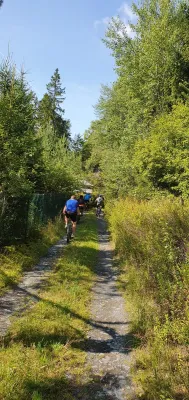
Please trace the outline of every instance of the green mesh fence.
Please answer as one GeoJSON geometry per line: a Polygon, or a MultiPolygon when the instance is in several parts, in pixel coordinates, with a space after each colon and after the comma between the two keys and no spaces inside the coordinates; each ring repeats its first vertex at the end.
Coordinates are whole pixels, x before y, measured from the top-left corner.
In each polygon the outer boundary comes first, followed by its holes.
{"type": "Polygon", "coordinates": [[[60,212],[69,196],[69,194],[46,193],[44,194],[35,194],[29,198],[28,197],[16,198],[11,197],[7,198],[0,194],[0,245],[7,245],[12,244],[18,241],[24,241],[35,230],[41,226],[46,224],[49,219],[54,220],[55,218],[60,212]]]}
{"type": "Polygon", "coordinates": [[[24,239],[27,235],[27,219],[29,203],[29,198],[22,198],[2,197],[0,205],[1,206],[0,213],[0,245],[11,244],[18,240],[24,239]]]}

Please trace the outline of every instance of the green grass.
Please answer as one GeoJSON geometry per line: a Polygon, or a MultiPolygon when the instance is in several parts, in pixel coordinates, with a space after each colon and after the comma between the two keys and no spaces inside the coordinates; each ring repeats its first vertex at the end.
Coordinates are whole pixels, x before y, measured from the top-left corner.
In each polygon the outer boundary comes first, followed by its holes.
{"type": "Polygon", "coordinates": [[[118,257],[120,274],[118,284],[124,295],[132,323],[132,331],[141,343],[140,348],[135,350],[134,358],[133,379],[136,385],[136,390],[141,400],[189,400],[189,360],[188,356],[189,334],[189,255],[188,251],[189,237],[189,202],[182,206],[177,199],[154,199],[150,201],[139,201],[127,198],[118,200],[112,209],[112,202],[105,212],[108,216],[111,231],[118,257]]]}
{"type": "Polygon", "coordinates": [[[57,219],[55,223],[50,222],[37,233],[37,237],[33,240],[29,240],[28,243],[15,246],[14,245],[5,247],[2,250],[0,254],[0,295],[13,286],[19,281],[24,271],[31,269],[39,260],[41,256],[45,255],[49,247],[55,243],[63,235],[64,231],[64,225],[62,220],[57,219]]]}
{"type": "Polygon", "coordinates": [[[87,216],[78,228],[77,236],[74,242],[63,250],[63,255],[58,259],[45,290],[41,291],[38,297],[38,303],[20,318],[14,322],[1,348],[0,355],[0,400],[57,400],[62,399],[69,400],[73,399],[74,390],[80,390],[83,385],[81,381],[85,367],[85,353],[82,349],[86,332],[88,328],[90,290],[94,280],[94,268],[97,261],[98,248],[96,219],[92,216],[87,216]]]}

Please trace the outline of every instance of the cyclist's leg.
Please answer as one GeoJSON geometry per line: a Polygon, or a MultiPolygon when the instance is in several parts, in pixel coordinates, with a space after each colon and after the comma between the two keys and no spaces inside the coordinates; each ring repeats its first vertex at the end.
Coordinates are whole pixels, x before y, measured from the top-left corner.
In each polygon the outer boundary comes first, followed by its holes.
{"type": "Polygon", "coordinates": [[[77,220],[77,213],[73,213],[75,214],[71,215],[72,227],[73,236],[74,236],[76,232],[77,220]]]}
{"type": "Polygon", "coordinates": [[[69,218],[68,214],[65,214],[65,227],[66,229],[69,221],[69,218]]]}
{"type": "Polygon", "coordinates": [[[84,206],[79,206],[80,216],[84,215],[83,214],[83,210],[84,206]]]}
{"type": "Polygon", "coordinates": [[[69,216],[67,214],[67,224],[66,228],[67,236],[67,243],[69,243],[71,238],[71,233],[72,229],[71,220],[69,216]]]}
{"type": "Polygon", "coordinates": [[[76,231],[77,222],[72,222],[72,225],[73,235],[75,235],[76,231]]]}

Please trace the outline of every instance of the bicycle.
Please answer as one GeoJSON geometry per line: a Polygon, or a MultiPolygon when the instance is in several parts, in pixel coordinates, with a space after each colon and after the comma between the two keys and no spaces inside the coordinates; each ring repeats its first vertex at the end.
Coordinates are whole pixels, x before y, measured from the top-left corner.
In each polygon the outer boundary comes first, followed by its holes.
{"type": "Polygon", "coordinates": [[[81,214],[77,215],[77,222],[79,223],[80,222],[80,218],[83,217],[84,213],[84,204],[80,204],[82,205],[79,205],[79,209],[80,213],[81,214]]]}
{"type": "Polygon", "coordinates": [[[85,206],[85,210],[86,212],[89,208],[89,201],[85,201],[84,206],[85,206]]]}
{"type": "Polygon", "coordinates": [[[80,215],[81,216],[83,216],[84,212],[84,205],[79,205],[80,215]]]}
{"type": "Polygon", "coordinates": [[[67,230],[67,243],[68,245],[72,237],[72,222],[70,218],[69,219],[67,225],[66,232],[67,230]]]}
{"type": "Polygon", "coordinates": [[[101,214],[101,206],[99,205],[97,205],[96,214],[97,217],[99,218],[101,214]]]}

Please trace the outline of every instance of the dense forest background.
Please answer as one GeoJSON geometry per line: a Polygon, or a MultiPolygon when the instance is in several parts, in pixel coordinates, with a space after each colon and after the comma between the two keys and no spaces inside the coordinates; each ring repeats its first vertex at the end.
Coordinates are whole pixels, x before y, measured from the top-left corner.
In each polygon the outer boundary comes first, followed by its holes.
{"type": "Polygon", "coordinates": [[[60,74],[57,68],[47,85],[47,90],[40,102],[27,82],[27,77],[24,71],[19,72],[10,57],[9,57],[0,64],[0,194],[0,244],[9,244],[18,239],[23,241],[39,225],[45,223],[50,218],[55,217],[64,205],[67,197],[75,190],[81,186],[82,176],[82,161],[80,150],[82,140],[80,136],[71,139],[71,122],[64,117],[65,111],[63,107],[65,98],[65,88],[62,87],[60,74]]]}
{"type": "Polygon", "coordinates": [[[189,5],[187,1],[146,0],[139,6],[133,4],[133,10],[137,18],[136,24],[131,26],[133,32],[132,37],[128,36],[124,23],[117,18],[112,19],[104,40],[105,44],[110,48],[115,61],[117,79],[111,86],[102,86],[101,95],[96,106],[96,119],[85,134],[86,144],[90,153],[86,164],[88,171],[96,171],[96,181],[105,188],[106,195],[114,198],[121,196],[131,195],[140,198],[148,198],[158,194],[171,194],[178,196],[187,197],[189,189],[188,183],[189,173],[188,155],[189,143],[189,19],[189,5]]]}
{"type": "Polygon", "coordinates": [[[81,165],[80,156],[71,149],[75,142],[71,140],[70,127],[70,121],[64,118],[64,114],[63,103],[65,99],[65,88],[62,88],[58,69],[56,69],[47,87],[47,91],[43,96],[42,100],[38,101],[37,97],[27,83],[24,71],[18,72],[15,65],[8,59],[0,65],[0,148],[1,152],[0,169],[0,183],[3,194],[16,196],[27,195],[35,191],[43,193],[52,191],[59,192],[66,190],[71,190],[77,182],[78,173],[81,171],[81,165]]]}

